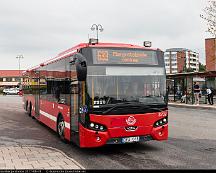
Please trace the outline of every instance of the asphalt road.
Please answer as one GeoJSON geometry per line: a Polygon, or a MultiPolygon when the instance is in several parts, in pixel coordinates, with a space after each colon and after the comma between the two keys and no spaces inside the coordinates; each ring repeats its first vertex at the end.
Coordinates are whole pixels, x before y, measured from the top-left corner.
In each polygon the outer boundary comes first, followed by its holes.
{"type": "Polygon", "coordinates": [[[216,169],[216,117],[215,110],[205,110],[169,107],[169,139],[163,142],[151,141],[136,144],[116,145],[112,145],[99,148],[89,149],[81,149],[72,144],[66,144],[60,141],[57,135],[51,130],[44,125],[35,120],[32,119],[23,111],[21,97],[17,96],[0,96],[0,145],[6,145],[35,144],[53,147],[61,150],[74,159],[87,169],[176,169],[216,169]]]}

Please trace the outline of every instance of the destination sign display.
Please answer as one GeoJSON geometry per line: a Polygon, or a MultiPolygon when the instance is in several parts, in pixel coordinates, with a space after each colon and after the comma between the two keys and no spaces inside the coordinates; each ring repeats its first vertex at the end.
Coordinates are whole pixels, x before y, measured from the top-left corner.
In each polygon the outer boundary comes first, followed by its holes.
{"type": "Polygon", "coordinates": [[[139,64],[154,65],[158,65],[157,56],[156,51],[148,50],[143,50],[125,49],[93,49],[93,63],[96,64],[139,64]]]}

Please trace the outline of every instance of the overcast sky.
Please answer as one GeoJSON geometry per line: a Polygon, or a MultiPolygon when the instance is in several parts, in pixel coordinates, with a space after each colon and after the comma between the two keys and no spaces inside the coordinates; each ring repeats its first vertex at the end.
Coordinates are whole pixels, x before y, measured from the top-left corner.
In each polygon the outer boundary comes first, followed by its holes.
{"type": "Polygon", "coordinates": [[[18,60],[16,56],[21,54],[25,57],[21,61],[21,68],[24,69],[37,65],[55,56],[59,53],[81,42],[87,42],[89,37],[96,36],[95,32],[90,30],[92,24],[94,23],[102,25],[104,29],[103,33],[99,33],[99,40],[102,42],[115,42],[142,45],[144,40],[152,41],[154,47],[161,48],[164,52],[167,48],[180,47],[187,48],[196,51],[200,53],[200,61],[205,64],[205,38],[210,37],[206,30],[206,25],[199,16],[208,1],[204,0],[17,0],[0,0],[0,69],[18,69],[18,60]]]}

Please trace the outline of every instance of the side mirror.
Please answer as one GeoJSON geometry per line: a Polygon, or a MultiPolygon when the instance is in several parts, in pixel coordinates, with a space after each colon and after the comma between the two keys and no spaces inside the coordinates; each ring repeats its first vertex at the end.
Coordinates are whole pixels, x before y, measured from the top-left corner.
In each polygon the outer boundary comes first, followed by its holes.
{"type": "Polygon", "coordinates": [[[85,81],[87,76],[87,63],[86,59],[82,54],[78,53],[74,55],[75,57],[75,62],[77,73],[78,82],[79,81],[85,81]]]}

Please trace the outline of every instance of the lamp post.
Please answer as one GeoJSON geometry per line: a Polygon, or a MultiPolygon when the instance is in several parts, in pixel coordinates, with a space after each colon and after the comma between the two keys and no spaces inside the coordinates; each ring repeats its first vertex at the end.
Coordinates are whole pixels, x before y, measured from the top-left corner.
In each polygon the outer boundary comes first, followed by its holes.
{"type": "Polygon", "coordinates": [[[21,84],[21,80],[20,67],[20,60],[24,58],[23,55],[19,55],[15,58],[17,58],[19,62],[19,81],[21,84]]]}
{"type": "Polygon", "coordinates": [[[91,27],[92,32],[93,31],[96,30],[97,36],[97,41],[98,39],[98,30],[101,32],[104,30],[101,24],[96,25],[98,24],[93,24],[91,27]]]}

